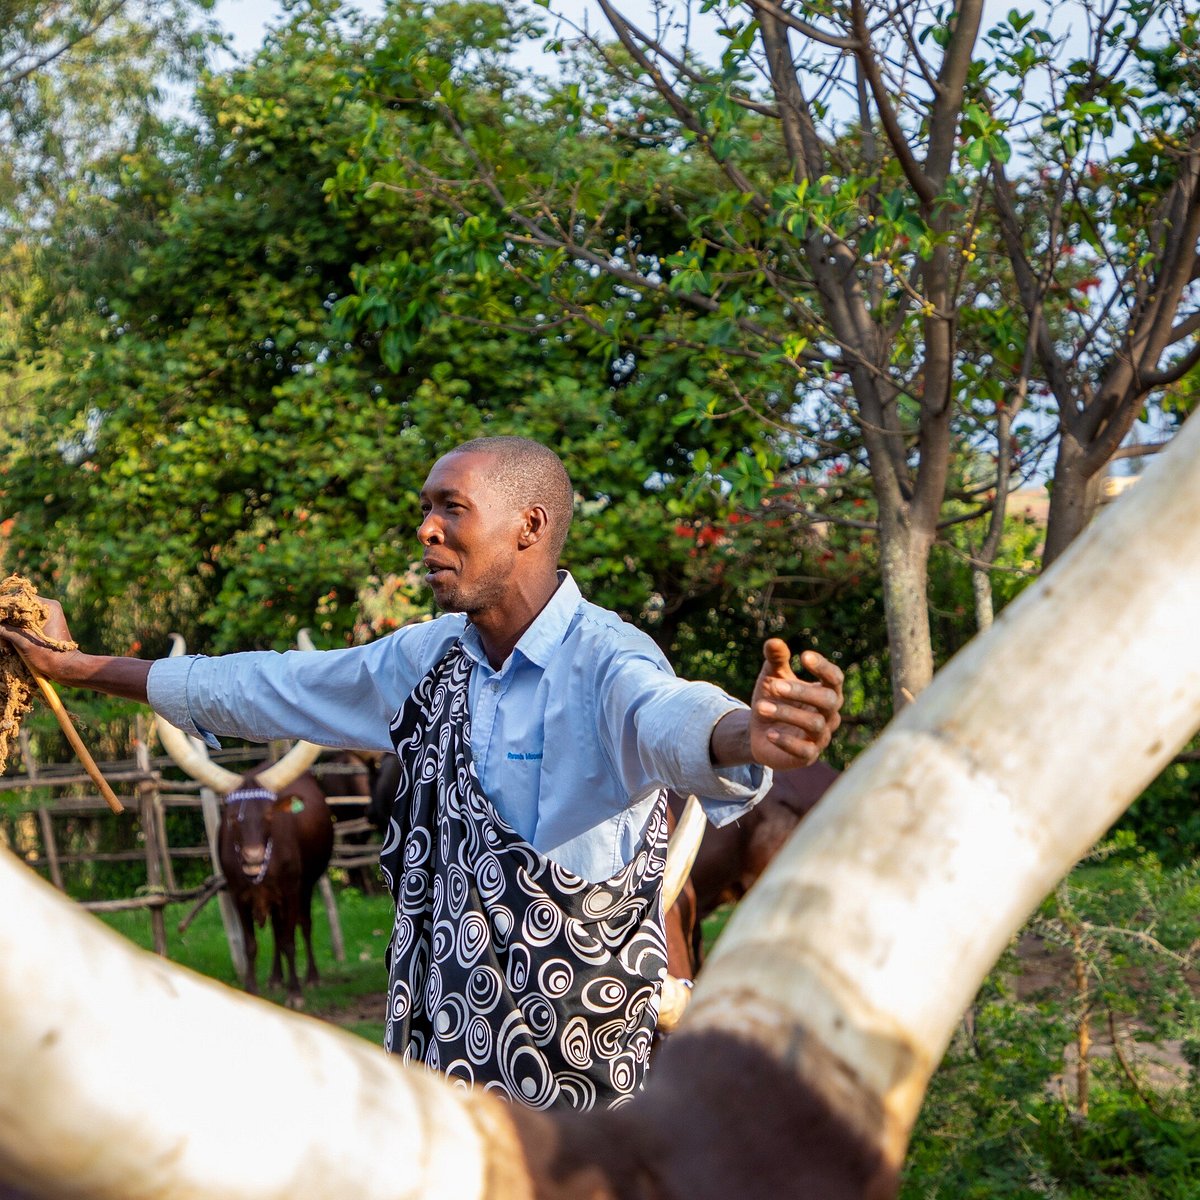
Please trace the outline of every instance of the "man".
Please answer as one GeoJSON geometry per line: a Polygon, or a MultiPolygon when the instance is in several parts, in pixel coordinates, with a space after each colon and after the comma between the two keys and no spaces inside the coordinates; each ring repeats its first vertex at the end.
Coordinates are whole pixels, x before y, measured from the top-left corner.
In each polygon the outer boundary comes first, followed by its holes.
{"type": "MultiPolygon", "coordinates": [[[[816,682],[796,678],[785,643],[770,639],[749,709],[708,684],[678,681],[650,638],[582,598],[571,576],[556,567],[572,514],[574,491],[554,451],[524,438],[490,438],[464,443],[437,461],[422,488],[420,538],[430,588],[447,615],[360,647],[321,653],[258,653],[145,661],[49,651],[15,631],[3,631],[48,678],[145,701],[182,729],[197,736],[297,737],[329,746],[396,750],[402,774],[381,861],[397,907],[390,952],[386,1047],[459,1079],[536,1107],[617,1105],[639,1089],[646,1069],[665,963],[660,888],[666,837],[665,788],[698,794],[715,824],[735,819],[767,791],[771,769],[807,765],[825,748],[840,719],[841,672],[813,651],[803,657],[816,682]]],[[[48,635],[70,636],[56,606],[48,635]]]]}

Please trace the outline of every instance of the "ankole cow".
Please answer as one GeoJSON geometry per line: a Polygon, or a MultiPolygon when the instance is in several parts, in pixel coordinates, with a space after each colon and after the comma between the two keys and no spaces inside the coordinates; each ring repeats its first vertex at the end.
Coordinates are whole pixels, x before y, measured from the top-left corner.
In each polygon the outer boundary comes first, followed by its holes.
{"type": "MultiPolygon", "coordinates": [[[[820,761],[805,767],[775,772],[774,781],[764,798],[739,820],[720,828],[706,824],[687,883],[674,907],[667,914],[668,959],[671,972],[683,978],[693,979],[703,961],[702,922],[721,905],[738,902],[770,864],[803,819],[839,776],[837,770],[820,761]]],[[[682,815],[685,800],[676,793],[668,794],[672,813],[682,815]]]]}
{"type": "MultiPolygon", "coordinates": [[[[268,986],[285,986],[288,1007],[303,1007],[302,991],[296,968],[296,930],[299,925],[307,951],[306,983],[313,984],[319,977],[313,950],[311,908],[314,889],[329,863],[333,847],[333,822],[324,794],[309,771],[322,748],[301,741],[276,763],[240,776],[211,761],[203,744],[156,716],[160,741],[179,767],[223,798],[217,842],[220,866],[240,919],[246,952],[245,989],[256,994],[257,927],[264,927],[269,917],[275,942],[268,986]]],[[[172,656],[186,652],[182,638],[172,634],[172,656]]]]}
{"type": "Polygon", "coordinates": [[[362,1041],[221,987],[145,954],[80,910],[6,852],[0,855],[0,1186],[24,1195],[252,1200],[391,1200],[400,1195],[429,1200],[671,1200],[890,1200],[926,1086],[979,983],[1028,915],[1200,726],[1200,640],[1193,629],[1200,554],[1200,420],[1191,420],[1145,475],[980,636],[954,658],[836,783],[735,911],[642,1095],[614,1112],[557,1116],[507,1104],[483,1091],[463,1092],[425,1068],[408,1069],[362,1041]],[[253,1063],[255,1087],[229,1087],[253,1063]]]}

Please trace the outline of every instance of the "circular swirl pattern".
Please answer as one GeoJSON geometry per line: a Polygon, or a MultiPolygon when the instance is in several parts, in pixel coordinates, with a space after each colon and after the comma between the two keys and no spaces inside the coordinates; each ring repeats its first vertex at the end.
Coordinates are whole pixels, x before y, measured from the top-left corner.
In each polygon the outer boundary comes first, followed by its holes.
{"type": "Polygon", "coordinates": [[[567,1106],[577,1111],[587,1111],[595,1106],[597,1095],[596,1085],[589,1077],[581,1073],[564,1069],[557,1071],[555,1076],[559,1089],[560,1099],[567,1106]]]}
{"type": "Polygon", "coordinates": [[[583,916],[587,918],[601,918],[618,902],[618,898],[605,891],[594,890],[585,896],[582,903],[583,916]]]}
{"type": "Polygon", "coordinates": [[[459,995],[452,994],[445,996],[433,1016],[432,1029],[440,1041],[449,1042],[459,1037],[465,1028],[469,1014],[465,1000],[459,995]]]}
{"type": "Polygon", "coordinates": [[[456,919],[462,916],[466,903],[469,887],[466,873],[461,866],[455,863],[448,866],[446,872],[446,881],[447,901],[451,917],[456,919]]]}
{"type": "Polygon", "coordinates": [[[600,977],[589,980],[582,989],[581,998],[586,1008],[597,1013],[613,1012],[625,1003],[629,990],[623,981],[614,977],[600,977]]]}
{"type": "Polygon", "coordinates": [[[533,947],[547,946],[555,940],[563,924],[563,916],[560,908],[548,899],[539,898],[532,901],[526,909],[521,928],[522,939],[529,945],[533,947]]]}
{"type": "Polygon", "coordinates": [[[559,1041],[563,1056],[568,1064],[584,1071],[592,1065],[592,1053],[591,1042],[586,1021],[580,1014],[570,1018],[564,1028],[559,1041]]]}
{"type": "Polygon", "coordinates": [[[538,985],[543,993],[550,998],[564,997],[571,988],[574,981],[575,972],[571,963],[566,958],[552,958],[543,963],[539,969],[538,978],[538,985]]]}
{"type": "Polygon", "coordinates": [[[490,933],[486,920],[478,912],[467,912],[459,925],[456,953],[460,966],[469,967],[478,959],[488,945],[490,938],[490,933]]]}
{"type": "Polygon", "coordinates": [[[475,1072],[471,1063],[461,1057],[450,1062],[444,1067],[443,1072],[446,1078],[461,1090],[469,1091],[475,1082],[475,1072]]]}
{"type": "Polygon", "coordinates": [[[456,939],[456,928],[449,920],[439,920],[433,927],[431,943],[433,961],[438,962],[444,962],[453,952],[456,939]]]}
{"type": "Polygon", "coordinates": [[[516,944],[509,949],[506,979],[510,990],[515,993],[523,992],[529,984],[530,974],[530,958],[528,950],[522,945],[516,944]]]}
{"type": "Polygon", "coordinates": [[[486,1066],[492,1057],[494,1041],[491,1026],[483,1015],[474,1015],[468,1023],[465,1038],[466,1053],[471,1063],[477,1066],[486,1066]]]}
{"type": "Polygon", "coordinates": [[[496,1041],[496,1060],[501,1079],[508,1090],[510,1096],[534,1108],[546,1108],[552,1103],[557,1090],[554,1078],[543,1055],[527,1042],[528,1035],[519,1012],[514,1012],[504,1021],[496,1041]]]}
{"type": "Polygon", "coordinates": [[[442,973],[435,962],[430,968],[426,980],[426,985],[424,991],[424,1007],[426,1012],[436,1012],[442,999],[443,989],[442,973]]]}
{"type": "Polygon", "coordinates": [[[612,1086],[616,1092],[628,1094],[632,1089],[639,1075],[638,1066],[632,1054],[622,1053],[611,1059],[609,1063],[609,1075],[612,1086]]]}
{"type": "Polygon", "coordinates": [[[592,1043],[597,1056],[607,1059],[613,1059],[621,1053],[626,1033],[625,1022],[621,1017],[598,1024],[592,1031],[592,1043]]]}
{"type": "Polygon", "coordinates": [[[389,1005],[389,1018],[395,1021],[403,1021],[412,1010],[410,993],[407,984],[398,981],[392,986],[389,1005]]]}
{"type": "Polygon", "coordinates": [[[477,890],[482,900],[486,902],[498,901],[505,891],[505,880],[498,856],[490,850],[482,853],[475,864],[474,875],[477,890]]]}
{"type": "Polygon", "coordinates": [[[498,972],[491,966],[479,965],[472,970],[466,988],[466,996],[472,1010],[479,1014],[485,1015],[493,1011],[501,999],[503,988],[503,981],[498,972]]]}
{"type": "Polygon", "coordinates": [[[512,910],[505,906],[497,904],[491,907],[489,913],[492,924],[492,937],[493,945],[498,949],[503,950],[507,947],[514,931],[516,922],[512,910]]]}
{"type": "Polygon", "coordinates": [[[612,956],[610,952],[588,926],[577,920],[569,919],[564,923],[564,932],[568,946],[575,957],[586,963],[598,965],[608,962],[612,956]]]}
{"type": "Polygon", "coordinates": [[[552,1037],[557,1026],[557,1020],[554,1008],[546,998],[534,992],[525,996],[520,1003],[520,1010],[534,1042],[543,1047],[552,1037]]]}

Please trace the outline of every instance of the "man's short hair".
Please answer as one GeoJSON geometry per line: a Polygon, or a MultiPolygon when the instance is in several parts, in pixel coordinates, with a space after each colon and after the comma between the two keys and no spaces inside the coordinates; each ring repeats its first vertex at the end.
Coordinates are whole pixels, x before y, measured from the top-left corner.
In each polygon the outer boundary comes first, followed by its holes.
{"type": "Polygon", "coordinates": [[[474,439],[454,447],[449,453],[479,453],[488,455],[492,462],[491,480],[501,488],[518,508],[524,509],[536,503],[545,506],[550,519],[549,546],[556,560],[561,554],[573,516],[574,494],[570,478],[562,461],[554,451],[539,442],[521,436],[495,436],[474,439]]]}

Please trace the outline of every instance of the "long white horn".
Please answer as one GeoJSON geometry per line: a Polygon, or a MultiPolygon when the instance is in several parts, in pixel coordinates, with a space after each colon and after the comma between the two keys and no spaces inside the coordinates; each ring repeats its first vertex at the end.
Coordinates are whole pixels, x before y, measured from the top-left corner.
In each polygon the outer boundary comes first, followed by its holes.
{"type": "MultiPolygon", "coordinates": [[[[707,820],[699,801],[695,795],[690,795],[669,839],[663,881],[663,910],[664,914],[674,905],[685,884],[699,850],[707,820]]],[[[690,984],[668,974],[664,977],[660,1000],[657,1028],[660,1032],[669,1033],[677,1027],[690,1000],[691,994],[690,984]]]]}
{"type": "Polygon", "coordinates": [[[6,851],[0,851],[0,1025],[5,1033],[0,1065],[0,1194],[13,1187],[36,1198],[210,1200],[393,1200],[397,1196],[513,1199],[530,1196],[509,1107],[482,1092],[464,1096],[424,1069],[406,1070],[367,1042],[213,983],[139,950],[63,897],[6,851]],[[255,1087],[237,1085],[248,1064],[254,1064],[255,1087]]]}
{"type": "MultiPolygon", "coordinates": [[[[211,761],[201,741],[189,737],[156,713],[155,722],[163,749],[182,770],[192,778],[222,795],[229,793],[240,783],[240,776],[211,761]]],[[[171,636],[172,646],[169,657],[186,654],[186,644],[181,635],[174,632],[171,636]]]]}
{"type": "Polygon", "coordinates": [[[663,909],[664,913],[673,906],[683,888],[697,856],[707,821],[699,801],[695,795],[690,795],[668,843],[663,879],[663,909]]]}
{"type": "Polygon", "coordinates": [[[674,1047],[696,1032],[738,1030],[867,1133],[897,1168],[930,1075],[980,981],[1031,911],[1200,726],[1200,640],[1195,627],[1195,600],[1200,584],[1200,421],[1194,419],[1134,488],[1100,517],[1042,579],[1007,608],[991,630],[966,647],[833,787],[734,914],[705,967],[674,1047]]]}
{"type": "MultiPolygon", "coordinates": [[[[259,783],[265,788],[274,792],[281,792],[296,779],[313,765],[322,752],[322,747],[306,741],[297,741],[279,761],[260,772],[257,777],[259,783]]],[[[302,629],[297,636],[297,644],[302,651],[311,651],[316,649],[307,629],[302,629]]]]}

